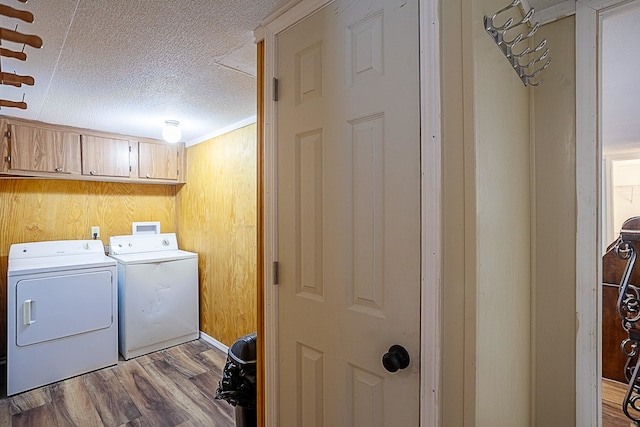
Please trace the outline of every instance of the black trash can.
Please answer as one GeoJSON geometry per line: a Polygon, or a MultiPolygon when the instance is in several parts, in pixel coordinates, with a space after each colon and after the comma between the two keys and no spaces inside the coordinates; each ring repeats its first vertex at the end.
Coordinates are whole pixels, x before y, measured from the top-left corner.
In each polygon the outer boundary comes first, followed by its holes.
{"type": "Polygon", "coordinates": [[[257,334],[254,332],[237,339],[228,350],[228,355],[223,374],[216,392],[215,398],[226,401],[235,407],[236,427],[253,427],[257,426],[256,403],[256,344],[257,334]]]}

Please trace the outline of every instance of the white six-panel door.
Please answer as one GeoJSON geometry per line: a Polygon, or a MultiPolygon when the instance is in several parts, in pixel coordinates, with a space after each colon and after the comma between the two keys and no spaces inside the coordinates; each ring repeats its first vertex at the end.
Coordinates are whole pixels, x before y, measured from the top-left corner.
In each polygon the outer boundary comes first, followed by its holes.
{"type": "Polygon", "coordinates": [[[277,247],[279,266],[278,318],[279,426],[415,426],[419,424],[420,388],[420,313],[421,221],[420,118],[418,12],[418,0],[335,1],[277,36],[277,75],[279,83],[277,110],[277,247]],[[403,346],[411,358],[408,366],[392,374],[384,368],[381,359],[393,344],[403,346]]]}

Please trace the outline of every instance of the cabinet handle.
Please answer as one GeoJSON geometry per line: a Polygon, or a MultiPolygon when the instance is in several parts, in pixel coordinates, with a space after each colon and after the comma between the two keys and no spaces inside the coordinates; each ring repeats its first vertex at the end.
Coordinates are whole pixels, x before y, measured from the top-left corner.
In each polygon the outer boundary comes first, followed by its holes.
{"type": "Polygon", "coordinates": [[[55,172],[62,172],[63,170],[64,169],[60,167],[56,167],[58,168],[55,168],[55,172]]]}
{"type": "Polygon", "coordinates": [[[97,172],[95,170],[91,170],[90,173],[90,175],[96,175],[97,172]]]}
{"type": "Polygon", "coordinates": [[[150,174],[148,172],[146,175],[146,178],[151,178],[150,174]]]}

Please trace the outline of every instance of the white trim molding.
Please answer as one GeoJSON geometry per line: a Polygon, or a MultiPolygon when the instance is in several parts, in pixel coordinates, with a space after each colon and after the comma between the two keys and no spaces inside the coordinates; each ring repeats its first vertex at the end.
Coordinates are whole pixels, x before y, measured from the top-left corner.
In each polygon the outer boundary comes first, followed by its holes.
{"type": "Polygon", "coordinates": [[[599,427],[602,421],[601,392],[601,359],[602,351],[601,344],[602,292],[600,284],[601,270],[601,246],[600,219],[603,215],[600,200],[600,162],[602,155],[599,119],[599,95],[601,68],[598,58],[600,43],[598,36],[602,13],[608,8],[631,3],[631,0],[576,0],[576,182],[577,188],[576,273],[576,425],[588,427],[599,427]]]}
{"type": "Polygon", "coordinates": [[[597,144],[597,48],[597,10],[577,1],[576,6],[576,205],[577,212],[576,247],[576,320],[577,324],[576,341],[576,425],[588,427],[597,427],[601,419],[601,393],[599,360],[600,350],[599,292],[598,267],[599,262],[598,227],[598,177],[597,144]]]}
{"type": "Polygon", "coordinates": [[[257,118],[256,114],[224,127],[216,130],[203,136],[199,138],[185,143],[185,146],[188,147],[207,141],[214,138],[225,134],[239,129],[252,124],[256,123],[257,118]]]}
{"type": "Polygon", "coordinates": [[[441,425],[440,401],[441,367],[441,254],[442,250],[441,235],[441,176],[442,170],[441,147],[442,139],[441,134],[440,81],[440,33],[438,17],[438,2],[431,0],[420,0],[420,68],[421,104],[421,152],[422,190],[421,246],[422,257],[421,292],[421,406],[420,413],[421,427],[436,427],[441,425]]]}
{"type": "Polygon", "coordinates": [[[563,2],[547,8],[535,11],[534,21],[540,23],[541,25],[552,22],[565,17],[570,16],[575,14],[576,10],[576,0],[566,0],[563,2]]]}
{"type": "Polygon", "coordinates": [[[223,343],[208,335],[201,331],[200,332],[200,339],[210,344],[225,353],[228,353],[228,346],[224,345],[223,343]]]}

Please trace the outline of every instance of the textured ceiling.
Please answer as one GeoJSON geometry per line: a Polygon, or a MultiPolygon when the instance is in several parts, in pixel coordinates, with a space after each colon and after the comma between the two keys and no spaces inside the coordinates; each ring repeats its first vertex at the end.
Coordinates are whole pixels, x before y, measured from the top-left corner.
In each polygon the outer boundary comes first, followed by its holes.
{"type": "MultiPolygon", "coordinates": [[[[36,85],[17,87],[0,85],[0,99],[22,101],[22,96],[29,107],[25,110],[3,107],[0,114],[52,123],[107,131],[142,137],[159,138],[165,120],[171,119],[180,121],[184,142],[198,142],[219,130],[255,116],[255,46],[252,33],[261,20],[285,0],[32,0],[25,4],[12,0],[2,0],[2,4],[18,9],[31,11],[35,18],[34,23],[26,23],[14,18],[1,17],[0,27],[20,32],[40,36],[44,42],[41,50],[24,45],[27,61],[1,57],[2,72],[13,72],[34,77],[36,85]]],[[[24,46],[2,39],[2,48],[21,51],[24,46]]]]}

